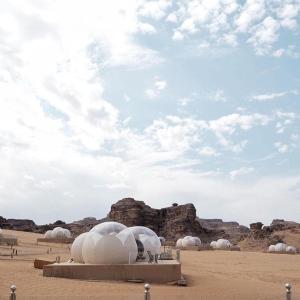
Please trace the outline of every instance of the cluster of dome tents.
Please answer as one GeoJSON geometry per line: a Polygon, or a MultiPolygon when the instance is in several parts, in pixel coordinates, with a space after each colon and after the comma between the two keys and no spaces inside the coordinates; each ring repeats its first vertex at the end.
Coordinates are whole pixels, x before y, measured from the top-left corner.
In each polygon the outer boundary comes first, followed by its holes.
{"type": "Polygon", "coordinates": [[[56,239],[60,240],[67,239],[72,237],[71,232],[67,229],[59,227],[57,227],[52,230],[47,230],[44,236],[45,239],[56,239]]]}
{"type": "Polygon", "coordinates": [[[284,243],[278,243],[275,245],[270,245],[268,249],[268,252],[273,253],[297,253],[297,251],[296,247],[288,245],[284,243]]]}
{"type": "Polygon", "coordinates": [[[232,247],[232,245],[229,240],[223,239],[219,239],[216,241],[212,241],[210,244],[211,248],[216,249],[223,250],[228,249],[232,247]]]}
{"type": "Polygon", "coordinates": [[[187,248],[196,246],[200,246],[201,245],[201,241],[198,237],[188,236],[183,237],[185,238],[181,238],[177,240],[176,244],[176,248],[187,248]]]}
{"type": "Polygon", "coordinates": [[[127,227],[119,222],[105,222],[95,226],[88,232],[83,233],[75,239],[71,247],[71,256],[74,262],[78,263],[95,264],[131,264],[136,262],[138,257],[142,257],[146,258],[151,252],[151,255],[160,254],[161,241],[154,231],[148,228],[141,226],[127,227]]]}
{"type": "MultiPolygon", "coordinates": [[[[201,245],[201,241],[198,237],[186,236],[183,238],[181,238],[177,240],[176,244],[176,248],[181,249],[186,249],[191,248],[196,246],[196,247],[201,245]]],[[[209,246],[213,249],[218,249],[222,250],[228,249],[232,247],[232,245],[228,240],[224,239],[220,239],[216,241],[212,241],[209,246]]]]}

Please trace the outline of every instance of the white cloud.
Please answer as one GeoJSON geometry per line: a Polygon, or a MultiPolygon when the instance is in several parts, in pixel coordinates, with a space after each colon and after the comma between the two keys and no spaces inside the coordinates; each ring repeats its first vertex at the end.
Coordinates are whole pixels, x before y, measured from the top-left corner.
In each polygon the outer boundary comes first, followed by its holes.
{"type": "Polygon", "coordinates": [[[209,96],[213,101],[218,102],[227,102],[228,99],[227,98],[225,94],[224,90],[220,89],[218,89],[215,91],[210,93],[209,96]]]}
{"type": "Polygon", "coordinates": [[[148,34],[152,34],[156,33],[156,30],[153,25],[152,25],[148,23],[139,22],[137,26],[139,31],[142,33],[148,34]]]}
{"type": "Polygon", "coordinates": [[[281,142],[276,142],[274,145],[280,153],[285,153],[289,150],[289,146],[288,145],[281,142]]]}
{"type": "Polygon", "coordinates": [[[233,181],[234,180],[238,177],[245,175],[246,175],[253,172],[254,170],[254,168],[252,167],[241,167],[241,168],[234,170],[230,171],[230,177],[233,181]]]}
{"type": "Polygon", "coordinates": [[[236,21],[237,30],[241,32],[247,32],[252,26],[254,24],[258,21],[262,19],[266,12],[265,5],[265,1],[263,0],[247,0],[240,14],[240,15],[237,16],[236,21]]]}
{"type": "Polygon", "coordinates": [[[199,149],[199,153],[200,155],[209,157],[213,156],[215,157],[221,155],[213,148],[208,146],[204,146],[206,147],[201,147],[203,148],[199,149]]]}
{"type": "Polygon", "coordinates": [[[176,41],[180,41],[184,39],[184,35],[179,31],[175,31],[172,37],[172,39],[176,41]]]}
{"type": "Polygon", "coordinates": [[[263,94],[251,96],[253,97],[250,99],[257,101],[266,101],[271,100],[282,97],[288,94],[290,92],[279,92],[281,93],[277,93],[263,94]]]}
{"type": "Polygon", "coordinates": [[[174,7],[178,7],[169,14],[167,22],[173,23],[175,28],[173,36],[173,40],[182,40],[187,36],[193,36],[197,40],[198,35],[202,38],[206,36],[211,47],[229,46],[234,48],[241,42],[247,41],[253,46],[254,50],[257,55],[271,55],[275,57],[280,57],[284,54],[295,58],[300,57],[298,53],[294,51],[286,49],[273,49],[274,45],[279,39],[282,34],[283,29],[296,32],[298,25],[298,17],[300,13],[300,7],[299,3],[292,1],[282,2],[275,0],[268,1],[264,0],[248,0],[241,3],[235,0],[221,1],[223,0],[203,0],[199,1],[195,0],[189,1],[178,1],[174,7]]]}
{"type": "Polygon", "coordinates": [[[265,94],[261,94],[252,96],[250,100],[253,101],[263,102],[264,101],[268,101],[283,97],[287,95],[298,95],[298,90],[289,90],[291,91],[278,92],[265,94]]]}
{"type": "Polygon", "coordinates": [[[171,0],[159,0],[155,1],[143,1],[141,6],[139,9],[138,13],[143,16],[150,17],[151,17],[154,19],[159,19],[163,18],[166,14],[166,10],[171,6],[172,2],[171,0]]]}
{"type": "Polygon", "coordinates": [[[152,87],[145,90],[145,94],[147,98],[152,99],[158,98],[163,90],[166,88],[167,84],[168,83],[164,80],[162,80],[157,77],[154,80],[153,85],[152,87]]]}
{"type": "Polygon", "coordinates": [[[177,23],[178,21],[178,19],[175,13],[172,13],[168,15],[166,19],[166,21],[174,23],[177,23]]]}
{"type": "Polygon", "coordinates": [[[179,106],[184,107],[188,105],[192,100],[191,99],[187,97],[182,97],[184,98],[180,98],[178,101],[179,106]]]}
{"type": "Polygon", "coordinates": [[[280,22],[270,16],[267,16],[261,23],[254,27],[251,33],[251,36],[248,41],[253,44],[255,51],[258,55],[264,55],[268,54],[274,43],[278,40],[279,36],[280,22]]]}

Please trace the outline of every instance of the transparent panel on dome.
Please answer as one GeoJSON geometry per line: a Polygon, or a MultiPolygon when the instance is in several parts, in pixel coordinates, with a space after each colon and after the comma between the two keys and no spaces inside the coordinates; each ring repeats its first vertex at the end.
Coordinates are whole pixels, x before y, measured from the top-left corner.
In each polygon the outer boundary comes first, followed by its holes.
{"type": "Polygon", "coordinates": [[[124,230],[119,233],[115,236],[121,241],[123,246],[126,249],[128,257],[127,263],[131,264],[136,262],[138,254],[138,246],[135,239],[133,234],[129,231],[124,231],[124,230]]]}
{"type": "Polygon", "coordinates": [[[52,237],[52,230],[48,230],[48,232],[47,230],[44,236],[46,239],[51,239],[52,237]]]}
{"type": "Polygon", "coordinates": [[[82,249],[83,243],[85,238],[88,233],[83,233],[76,237],[76,238],[72,244],[71,249],[71,257],[73,258],[74,262],[80,263],[84,263],[83,257],[82,254],[82,249]]]}
{"type": "Polygon", "coordinates": [[[133,235],[136,241],[136,243],[138,247],[139,252],[139,256],[149,257],[147,251],[149,251],[153,254],[160,254],[160,250],[161,244],[159,239],[155,232],[150,229],[146,227],[140,226],[133,226],[135,227],[130,227],[124,230],[124,232],[131,232],[133,235]],[[142,255],[140,251],[144,250],[142,255]]]}
{"type": "Polygon", "coordinates": [[[126,226],[120,223],[116,222],[103,222],[105,223],[101,223],[93,227],[90,231],[95,231],[99,233],[99,234],[106,235],[113,233],[118,233],[127,228],[126,226]]]}

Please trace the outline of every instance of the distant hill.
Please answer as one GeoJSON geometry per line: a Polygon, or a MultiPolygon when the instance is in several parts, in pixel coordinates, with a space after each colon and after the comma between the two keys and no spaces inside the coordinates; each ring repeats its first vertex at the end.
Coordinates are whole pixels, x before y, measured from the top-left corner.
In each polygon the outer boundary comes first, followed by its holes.
{"type": "Polygon", "coordinates": [[[174,203],[171,206],[159,209],[152,208],[144,202],[130,198],[124,198],[112,205],[107,217],[100,219],[90,217],[67,224],[63,221],[59,220],[50,224],[40,225],[36,225],[34,221],[25,219],[6,219],[0,216],[0,228],[43,233],[55,227],[59,226],[69,229],[75,235],[88,231],[94,226],[105,221],[116,221],[124,224],[127,226],[145,226],[152,229],[160,236],[165,237],[168,243],[172,245],[177,239],[187,235],[198,236],[204,243],[221,238],[225,238],[229,240],[234,244],[239,244],[242,249],[251,250],[265,249],[270,244],[280,241],[290,243],[300,248],[300,224],[295,222],[276,219],[272,222],[270,226],[263,226],[261,222],[250,224],[250,229],[234,221],[226,222],[220,219],[203,219],[196,216],[196,209],[192,203],[181,205],[174,203]]]}

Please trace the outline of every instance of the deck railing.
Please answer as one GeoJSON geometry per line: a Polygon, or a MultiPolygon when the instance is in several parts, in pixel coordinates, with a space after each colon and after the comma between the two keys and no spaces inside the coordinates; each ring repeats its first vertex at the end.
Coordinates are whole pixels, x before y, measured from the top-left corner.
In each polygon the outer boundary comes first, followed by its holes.
{"type": "MultiPolygon", "coordinates": [[[[147,283],[144,286],[144,300],[151,300],[151,292],[150,294],[151,285],[147,283]]],[[[286,299],[284,300],[292,300],[292,288],[290,283],[286,283],[285,285],[286,295],[286,299]]],[[[16,300],[16,287],[17,286],[13,285],[10,287],[10,291],[9,300],[16,300]]]]}

